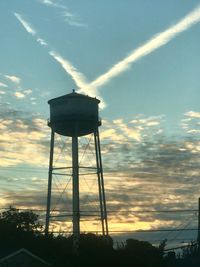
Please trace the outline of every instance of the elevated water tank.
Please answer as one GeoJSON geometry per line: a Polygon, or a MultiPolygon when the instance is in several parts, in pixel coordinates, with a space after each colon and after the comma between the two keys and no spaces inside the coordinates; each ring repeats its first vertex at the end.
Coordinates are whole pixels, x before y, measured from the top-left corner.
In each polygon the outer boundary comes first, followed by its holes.
{"type": "Polygon", "coordinates": [[[65,95],[49,100],[48,102],[50,106],[50,120],[47,124],[57,133],[64,136],[81,136],[89,134],[95,131],[96,127],[100,126],[101,124],[98,113],[98,104],[101,102],[97,99],[76,93],[73,89],[73,92],[69,94],[65,95]]]}

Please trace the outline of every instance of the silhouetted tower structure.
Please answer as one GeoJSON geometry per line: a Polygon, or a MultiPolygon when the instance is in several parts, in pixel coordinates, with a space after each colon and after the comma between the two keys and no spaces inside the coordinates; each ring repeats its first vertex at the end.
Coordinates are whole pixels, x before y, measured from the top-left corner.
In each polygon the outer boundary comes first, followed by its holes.
{"type": "Polygon", "coordinates": [[[98,104],[101,102],[97,99],[76,93],[73,89],[73,92],[69,94],[49,100],[48,102],[50,106],[50,119],[48,125],[51,129],[50,155],[49,164],[48,190],[47,199],[46,224],[46,233],[48,233],[49,229],[51,205],[52,177],[54,169],[53,158],[54,160],[54,139],[55,133],[64,136],[70,137],[72,145],[72,195],[73,227],[74,247],[78,247],[80,232],[80,216],[79,193],[79,169],[81,168],[79,165],[79,153],[78,138],[92,133],[94,136],[95,151],[96,159],[96,166],[95,168],[97,176],[100,208],[100,215],[102,227],[102,232],[103,236],[108,236],[108,227],[105,195],[103,173],[100,144],[99,131],[98,129],[101,124],[98,113],[98,104]]]}

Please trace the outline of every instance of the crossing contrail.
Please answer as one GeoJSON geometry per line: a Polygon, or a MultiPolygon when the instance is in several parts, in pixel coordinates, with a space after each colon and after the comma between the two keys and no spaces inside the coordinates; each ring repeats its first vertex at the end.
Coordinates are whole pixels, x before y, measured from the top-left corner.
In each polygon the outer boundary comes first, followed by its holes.
{"type": "MultiPolygon", "coordinates": [[[[142,45],[135,49],[126,57],[111,67],[108,71],[101,75],[91,82],[88,82],[85,76],[74,67],[70,61],[64,58],[54,51],[49,51],[49,55],[51,55],[64,69],[72,78],[79,89],[79,91],[93,96],[101,97],[99,93],[99,88],[106,84],[112,79],[125,71],[130,68],[132,64],[140,59],[145,56],[153,52],[168,43],[177,36],[181,33],[187,30],[196,24],[200,22],[200,6],[199,6],[189,13],[175,24],[170,27],[162,32],[157,34],[152,38],[142,45]]],[[[14,14],[28,33],[37,38],[37,42],[41,45],[47,47],[48,45],[45,41],[38,36],[36,31],[31,26],[28,22],[24,20],[20,14],[14,12],[14,14]]],[[[101,99],[103,103],[102,107],[105,106],[103,99],[101,99]]]]}
{"type": "Polygon", "coordinates": [[[78,87],[79,88],[84,88],[88,86],[88,82],[86,80],[85,76],[81,73],[72,65],[70,61],[66,59],[61,56],[56,52],[54,51],[50,51],[49,53],[56,61],[60,63],[63,68],[72,78],[78,87]]]}

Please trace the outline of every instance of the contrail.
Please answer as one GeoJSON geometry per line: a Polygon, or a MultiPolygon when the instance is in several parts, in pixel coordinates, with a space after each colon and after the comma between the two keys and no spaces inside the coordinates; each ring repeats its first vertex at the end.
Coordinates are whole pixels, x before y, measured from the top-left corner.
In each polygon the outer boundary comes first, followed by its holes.
{"type": "MultiPolygon", "coordinates": [[[[87,88],[89,84],[88,83],[86,80],[85,76],[76,69],[69,60],[65,59],[58,54],[57,52],[49,50],[49,55],[55,59],[53,60],[55,60],[60,63],[63,68],[71,77],[74,81],[78,88],[87,88]]],[[[28,33],[35,37],[37,42],[42,46],[48,48],[48,44],[41,38],[38,35],[35,29],[19,14],[18,13],[14,13],[14,14],[28,33]]],[[[94,90],[93,90],[94,92],[96,91],[94,90]]]]}
{"type": "Polygon", "coordinates": [[[107,72],[100,76],[92,82],[90,84],[90,90],[91,92],[94,88],[96,89],[107,83],[113,78],[123,72],[129,68],[130,68],[131,64],[135,62],[141,58],[151,53],[157,49],[163,46],[169,42],[179,34],[185,31],[197,23],[200,22],[200,7],[197,7],[177,23],[163,32],[159,33],[154,37],[148,41],[144,44],[132,51],[127,57],[120,61],[108,70],[107,72]]]}
{"type": "Polygon", "coordinates": [[[16,13],[14,13],[15,16],[20,22],[27,32],[34,36],[36,36],[36,32],[30,24],[26,21],[24,19],[20,14],[16,13]]]}
{"type": "Polygon", "coordinates": [[[88,82],[86,82],[86,80],[85,76],[81,73],[67,60],[60,56],[57,52],[53,51],[50,51],[49,53],[56,61],[60,63],[63,68],[72,78],[78,87],[79,88],[84,88],[88,87],[88,82]]]}
{"type": "Polygon", "coordinates": [[[14,13],[15,16],[19,21],[28,33],[35,37],[36,37],[36,41],[41,45],[45,47],[48,46],[46,42],[41,38],[37,37],[37,33],[35,29],[22,17],[23,16],[17,13],[14,13]]]}
{"type": "Polygon", "coordinates": [[[56,52],[54,51],[50,51],[49,54],[50,55],[58,62],[60,63],[60,64],[63,68],[71,77],[74,81],[78,88],[80,88],[79,91],[80,93],[80,91],[93,97],[96,97],[100,99],[101,101],[100,107],[103,108],[107,105],[105,103],[104,101],[100,95],[99,95],[97,90],[95,89],[97,88],[92,88],[92,90],[91,91],[90,85],[85,76],[74,67],[70,61],[64,58],[56,52]]]}

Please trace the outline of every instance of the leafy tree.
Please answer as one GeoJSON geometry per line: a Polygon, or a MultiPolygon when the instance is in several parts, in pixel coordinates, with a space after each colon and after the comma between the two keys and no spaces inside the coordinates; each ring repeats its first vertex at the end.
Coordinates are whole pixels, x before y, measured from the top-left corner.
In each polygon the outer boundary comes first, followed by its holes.
{"type": "Polygon", "coordinates": [[[124,247],[120,247],[115,256],[117,260],[117,262],[116,266],[124,266],[145,267],[160,267],[164,266],[164,262],[163,260],[162,253],[159,248],[152,246],[149,242],[134,240],[136,239],[127,239],[124,247]]]}
{"type": "Polygon", "coordinates": [[[24,247],[42,258],[52,263],[52,267],[76,266],[74,267],[85,266],[109,266],[122,267],[126,266],[141,267],[163,267],[163,259],[162,255],[164,244],[160,248],[160,249],[153,246],[147,242],[130,239],[127,240],[125,246],[115,249],[113,247],[113,243],[112,238],[109,237],[105,238],[99,235],[95,235],[91,233],[80,235],[80,243],[78,255],[75,255],[73,249],[73,236],[67,237],[61,235],[55,236],[52,233],[48,235],[44,235],[42,230],[43,226],[38,222],[39,216],[31,211],[20,211],[16,208],[10,207],[9,210],[0,213],[0,249],[11,248],[18,249],[24,247]]]}
{"type": "Polygon", "coordinates": [[[0,221],[6,224],[6,223],[15,228],[21,230],[28,232],[35,232],[39,230],[42,230],[42,225],[38,222],[38,218],[39,216],[31,211],[20,211],[17,209],[13,207],[10,207],[9,210],[5,211],[0,214],[0,221]]]}

